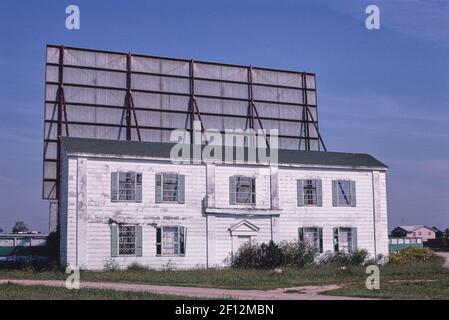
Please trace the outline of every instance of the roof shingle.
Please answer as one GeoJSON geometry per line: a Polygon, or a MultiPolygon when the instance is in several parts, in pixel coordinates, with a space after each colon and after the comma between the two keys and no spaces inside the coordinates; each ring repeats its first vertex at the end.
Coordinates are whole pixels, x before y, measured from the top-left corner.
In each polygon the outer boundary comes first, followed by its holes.
{"type": "MultiPolygon", "coordinates": [[[[170,158],[170,151],[175,144],[171,143],[140,142],[134,141],[106,140],[66,137],[61,137],[61,141],[64,149],[67,154],[81,154],[98,155],[121,156],[151,157],[162,158],[170,158]]],[[[329,166],[337,166],[360,167],[387,169],[389,167],[384,164],[370,155],[366,154],[334,152],[303,151],[279,149],[278,158],[278,163],[283,164],[318,165],[329,166]]],[[[223,154],[230,148],[226,148],[223,154]]]]}

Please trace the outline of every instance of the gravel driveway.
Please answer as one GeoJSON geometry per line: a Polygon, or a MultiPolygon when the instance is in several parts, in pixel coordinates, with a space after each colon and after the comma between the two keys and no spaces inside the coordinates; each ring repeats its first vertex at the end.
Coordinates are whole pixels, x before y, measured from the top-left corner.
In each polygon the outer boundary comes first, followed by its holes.
{"type": "MultiPolygon", "coordinates": [[[[294,288],[270,290],[265,291],[261,290],[233,290],[210,288],[168,286],[164,286],[140,284],[113,283],[97,282],[89,282],[81,281],[80,287],[92,289],[107,289],[123,291],[145,292],[158,294],[211,299],[231,299],[254,300],[361,300],[361,298],[333,296],[327,296],[319,293],[339,288],[335,285],[319,286],[307,286],[294,288]]],[[[25,280],[5,279],[0,281],[0,285],[9,283],[27,286],[40,286],[61,287],[65,287],[65,282],[57,280],[25,280]]]]}

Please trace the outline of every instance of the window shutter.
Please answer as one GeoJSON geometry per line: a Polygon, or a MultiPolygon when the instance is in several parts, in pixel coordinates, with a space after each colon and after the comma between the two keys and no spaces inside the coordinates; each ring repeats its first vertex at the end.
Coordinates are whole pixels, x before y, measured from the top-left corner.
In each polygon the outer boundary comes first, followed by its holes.
{"type": "Polygon", "coordinates": [[[135,235],[135,255],[138,257],[142,257],[143,250],[142,249],[142,226],[136,226],[135,235]]]}
{"type": "Polygon", "coordinates": [[[319,253],[323,253],[323,232],[322,228],[318,228],[319,240],[319,253]]]}
{"type": "Polygon", "coordinates": [[[161,203],[162,201],[162,174],[156,174],[155,177],[155,202],[157,203],[161,203]]]}
{"type": "Polygon", "coordinates": [[[339,237],[338,228],[333,228],[333,234],[334,246],[334,250],[335,252],[339,252],[339,237]]]}
{"type": "Polygon", "coordinates": [[[135,198],[136,202],[142,202],[142,174],[140,173],[136,173],[136,181],[135,198]]]}
{"type": "Polygon", "coordinates": [[[236,203],[236,181],[237,177],[233,176],[232,176],[230,177],[229,178],[229,202],[231,205],[235,205],[236,203]]]}
{"type": "Polygon", "coordinates": [[[354,181],[350,181],[350,186],[351,202],[351,206],[354,207],[356,206],[356,182],[354,181]]]}
{"type": "Polygon", "coordinates": [[[156,253],[157,255],[161,255],[162,253],[162,229],[161,227],[157,227],[156,230],[156,253]]]}
{"type": "Polygon", "coordinates": [[[118,185],[118,172],[111,172],[111,201],[117,201],[118,199],[118,189],[117,191],[118,185]]]}
{"type": "Polygon", "coordinates": [[[183,175],[178,175],[178,203],[184,204],[185,202],[185,176],[183,175]]]}
{"type": "Polygon", "coordinates": [[[333,206],[338,206],[338,181],[334,180],[332,182],[332,198],[333,206]]]}
{"type": "Polygon", "coordinates": [[[252,197],[251,201],[252,199],[252,204],[256,204],[256,179],[254,176],[252,179],[251,177],[252,187],[252,197]]]}
{"type": "Polygon", "coordinates": [[[304,241],[304,228],[299,228],[298,231],[299,241],[304,241]]]}
{"type": "Polygon", "coordinates": [[[317,195],[317,204],[318,206],[322,206],[322,182],[319,178],[317,181],[316,179],[317,195]]]}
{"type": "Polygon", "coordinates": [[[303,180],[299,179],[301,180],[297,180],[297,206],[304,206],[304,190],[303,186],[304,184],[303,180]]]}
{"type": "Polygon", "coordinates": [[[355,226],[354,229],[353,227],[351,231],[352,233],[352,249],[353,251],[357,249],[358,244],[357,243],[357,229],[355,226]]]}
{"type": "Polygon", "coordinates": [[[118,225],[114,225],[116,224],[112,225],[111,226],[111,257],[117,257],[118,255],[118,240],[119,236],[118,225]]]}
{"type": "Polygon", "coordinates": [[[187,232],[187,228],[183,227],[181,227],[179,228],[180,236],[180,249],[179,254],[181,255],[185,255],[187,232]]]}

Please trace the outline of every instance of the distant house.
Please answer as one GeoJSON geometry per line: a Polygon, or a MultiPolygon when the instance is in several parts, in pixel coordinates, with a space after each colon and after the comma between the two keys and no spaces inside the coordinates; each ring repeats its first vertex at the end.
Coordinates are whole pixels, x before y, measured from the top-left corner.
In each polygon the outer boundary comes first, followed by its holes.
{"type": "Polygon", "coordinates": [[[392,230],[391,235],[391,237],[396,238],[421,238],[423,242],[425,242],[432,239],[436,239],[436,236],[437,230],[431,227],[429,227],[422,225],[418,225],[414,226],[399,226],[392,230]]]}

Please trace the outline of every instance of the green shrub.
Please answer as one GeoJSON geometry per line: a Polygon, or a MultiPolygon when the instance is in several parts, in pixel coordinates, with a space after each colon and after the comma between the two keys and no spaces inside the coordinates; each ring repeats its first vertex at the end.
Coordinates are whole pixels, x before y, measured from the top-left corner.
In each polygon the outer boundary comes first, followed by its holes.
{"type": "Polygon", "coordinates": [[[433,251],[427,248],[406,248],[401,250],[397,253],[390,253],[389,258],[389,263],[394,264],[404,264],[414,262],[427,262],[431,260],[435,255],[433,251]]]}
{"type": "Polygon", "coordinates": [[[112,272],[119,271],[120,269],[120,267],[118,263],[115,259],[107,259],[104,264],[104,271],[107,272],[112,272]]]}
{"type": "Polygon", "coordinates": [[[231,267],[242,268],[269,269],[273,269],[280,266],[287,267],[304,267],[313,264],[317,256],[317,250],[304,242],[283,242],[278,245],[272,241],[267,244],[263,243],[261,244],[250,242],[244,244],[233,258],[231,263],[231,267]]]}
{"type": "Polygon", "coordinates": [[[282,264],[283,257],[283,253],[279,246],[272,241],[270,241],[268,245],[264,243],[261,244],[253,242],[248,242],[242,245],[238,251],[233,258],[231,264],[232,267],[241,268],[269,269],[276,268],[282,264]]]}
{"type": "Polygon", "coordinates": [[[227,259],[230,263],[231,267],[238,268],[269,269],[273,269],[279,267],[288,267],[301,268],[319,264],[324,265],[351,266],[363,265],[369,260],[372,264],[379,263],[383,263],[384,258],[380,256],[375,259],[368,260],[369,254],[367,250],[363,249],[358,249],[351,252],[345,252],[337,253],[327,252],[318,258],[318,250],[310,245],[306,242],[299,241],[294,241],[290,242],[286,241],[277,244],[272,241],[269,244],[252,242],[248,242],[242,245],[236,254],[232,257],[227,259]]]}
{"type": "Polygon", "coordinates": [[[281,265],[283,260],[283,253],[280,247],[271,240],[268,245],[263,242],[260,246],[259,257],[260,259],[258,260],[259,268],[270,269],[275,268],[281,265]]]}
{"type": "Polygon", "coordinates": [[[317,249],[311,246],[306,242],[287,242],[285,241],[280,243],[280,248],[283,254],[283,258],[282,265],[290,267],[303,267],[308,266],[314,264],[318,253],[317,249]]]}
{"type": "Polygon", "coordinates": [[[144,266],[136,262],[133,263],[127,267],[126,271],[139,272],[146,272],[151,270],[146,266],[144,266]]]}
{"type": "Polygon", "coordinates": [[[386,256],[382,254],[378,254],[375,258],[371,258],[367,260],[366,259],[364,265],[378,265],[383,266],[387,264],[388,262],[388,256],[386,256]]]}
{"type": "Polygon", "coordinates": [[[19,261],[8,261],[0,262],[0,270],[19,270],[27,272],[40,272],[51,271],[58,272],[62,270],[57,262],[51,261],[26,260],[25,260],[19,261]]]}
{"type": "Polygon", "coordinates": [[[368,258],[369,254],[365,249],[357,249],[350,252],[326,252],[321,258],[319,262],[321,264],[331,264],[343,266],[358,265],[363,265],[368,258]]]}

